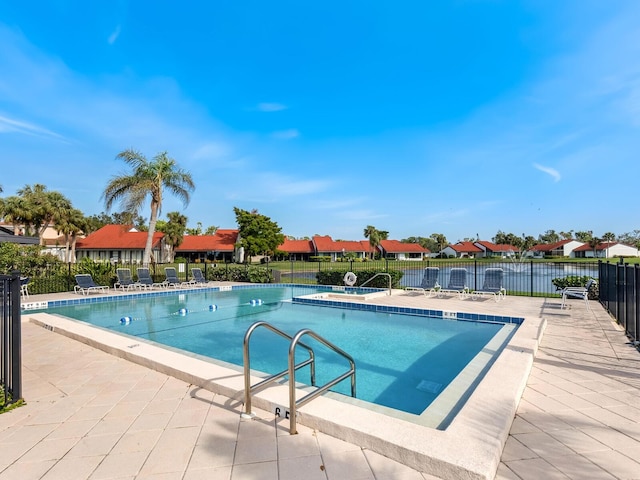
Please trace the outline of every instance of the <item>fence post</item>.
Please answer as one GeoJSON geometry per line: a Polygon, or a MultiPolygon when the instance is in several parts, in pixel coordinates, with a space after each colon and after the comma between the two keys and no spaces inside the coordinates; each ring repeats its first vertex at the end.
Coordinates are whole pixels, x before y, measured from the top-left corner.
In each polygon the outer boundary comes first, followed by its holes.
{"type": "Polygon", "coordinates": [[[21,299],[20,284],[20,271],[13,271],[11,285],[11,307],[12,311],[11,326],[11,352],[12,360],[11,385],[12,401],[14,402],[22,398],[21,351],[22,346],[21,339],[21,308],[20,303],[21,299]]]}
{"type": "Polygon", "coordinates": [[[530,260],[530,296],[533,297],[534,295],[534,283],[533,264],[533,260],[530,260]]]}
{"type": "Polygon", "coordinates": [[[477,259],[474,259],[474,290],[476,290],[478,289],[477,284],[477,259]]]}

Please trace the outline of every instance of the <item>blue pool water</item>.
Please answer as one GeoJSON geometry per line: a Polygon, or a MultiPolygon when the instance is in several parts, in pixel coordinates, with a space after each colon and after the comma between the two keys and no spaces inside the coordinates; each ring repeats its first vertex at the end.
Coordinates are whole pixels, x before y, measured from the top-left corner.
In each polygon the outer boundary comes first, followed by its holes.
{"type": "MultiPolygon", "coordinates": [[[[353,356],[356,362],[357,380],[357,395],[358,399],[419,415],[496,334],[505,325],[492,323],[448,320],[422,316],[370,312],[293,303],[289,301],[294,297],[328,290],[303,287],[276,287],[269,288],[246,288],[221,291],[208,290],[183,292],[162,296],[151,296],[52,308],[47,311],[83,321],[112,330],[241,366],[243,362],[243,337],[250,325],[257,321],[265,321],[293,336],[300,329],[309,328],[353,356]]],[[[287,369],[288,341],[265,329],[257,329],[251,339],[251,369],[272,373],[287,369]]],[[[317,384],[321,385],[348,370],[348,362],[309,337],[302,339],[316,351],[317,384]]],[[[350,395],[348,379],[332,389],[337,392],[350,395]]],[[[303,384],[309,381],[308,370],[301,369],[295,379],[303,384]]],[[[304,350],[300,350],[296,360],[306,359],[304,350]]]]}

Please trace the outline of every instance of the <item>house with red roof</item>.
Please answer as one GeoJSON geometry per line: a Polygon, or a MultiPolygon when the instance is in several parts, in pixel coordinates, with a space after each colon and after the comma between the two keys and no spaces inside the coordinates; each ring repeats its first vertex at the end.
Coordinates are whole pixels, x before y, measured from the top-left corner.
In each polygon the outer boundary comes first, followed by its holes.
{"type": "Polygon", "coordinates": [[[309,239],[303,240],[298,240],[285,238],[284,243],[276,249],[287,254],[287,259],[298,261],[309,261],[311,257],[315,255],[315,250],[313,242],[309,239]]]}
{"type": "Polygon", "coordinates": [[[217,229],[214,235],[187,235],[183,237],[183,241],[175,250],[176,256],[184,257],[191,262],[203,262],[208,261],[231,262],[237,257],[237,249],[236,245],[238,241],[239,233],[238,229],[217,229]]]}
{"type": "Polygon", "coordinates": [[[575,258],[574,250],[584,245],[584,243],[571,239],[567,239],[552,243],[534,245],[528,252],[535,258],[542,258],[545,256],[568,257],[575,258]]]}
{"type": "Polygon", "coordinates": [[[473,244],[483,251],[478,255],[480,258],[485,257],[487,258],[492,257],[497,257],[504,258],[511,257],[515,256],[516,252],[519,252],[519,248],[512,245],[506,244],[497,244],[487,241],[482,241],[478,240],[473,244]]]}
{"type": "Polygon", "coordinates": [[[356,258],[367,258],[373,250],[368,240],[356,241],[345,241],[341,240],[335,241],[329,236],[321,236],[317,235],[312,237],[312,241],[317,256],[329,256],[333,262],[343,258],[346,253],[349,253],[356,258]]]}
{"type": "Polygon", "coordinates": [[[383,258],[398,260],[411,260],[420,261],[430,256],[431,251],[416,243],[404,243],[397,240],[381,240],[379,246],[380,251],[383,258]]]}
{"type": "Polygon", "coordinates": [[[465,241],[463,242],[458,242],[455,244],[451,244],[444,248],[440,253],[441,256],[451,257],[458,258],[474,258],[478,256],[483,253],[483,250],[477,246],[473,242],[465,241]]]}
{"type": "MultiPolygon", "coordinates": [[[[119,225],[106,225],[100,229],[84,238],[77,241],[76,248],[76,258],[79,260],[86,257],[96,261],[102,261],[136,263],[142,263],[148,233],[139,231],[131,226],[119,225]]],[[[160,232],[155,232],[153,237],[152,250],[153,262],[161,263],[165,261],[165,253],[164,234],[160,232]]]]}
{"type": "Polygon", "coordinates": [[[639,250],[635,247],[617,242],[603,242],[594,247],[593,247],[586,243],[575,249],[573,252],[576,258],[603,258],[626,257],[639,257],[639,250]]]}

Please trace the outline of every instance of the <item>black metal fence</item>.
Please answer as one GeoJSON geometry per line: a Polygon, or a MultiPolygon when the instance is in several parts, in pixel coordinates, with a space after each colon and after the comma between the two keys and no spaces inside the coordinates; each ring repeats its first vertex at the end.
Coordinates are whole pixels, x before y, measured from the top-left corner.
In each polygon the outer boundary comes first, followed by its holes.
{"type": "Polygon", "coordinates": [[[22,398],[21,346],[20,274],[15,272],[10,275],[0,275],[0,387],[1,391],[0,400],[0,409],[22,398]]]}
{"type": "Polygon", "coordinates": [[[640,265],[633,265],[621,263],[607,263],[601,262],[599,266],[600,302],[624,329],[631,342],[638,347],[640,340],[640,265]]]}
{"type": "MultiPolygon", "coordinates": [[[[242,265],[231,263],[203,263],[153,264],[150,269],[154,281],[160,282],[165,278],[164,267],[175,266],[180,281],[189,279],[192,267],[200,267],[208,280],[214,280],[308,284],[316,284],[318,272],[335,271],[351,271],[355,273],[367,271],[397,271],[401,273],[399,287],[417,286],[421,284],[425,266],[440,267],[439,282],[443,287],[447,285],[451,268],[462,267],[468,269],[468,287],[473,290],[482,288],[486,269],[499,267],[505,271],[504,285],[509,295],[532,296],[553,296],[558,294],[557,288],[552,281],[557,278],[589,276],[597,279],[599,275],[598,262],[562,262],[502,259],[498,261],[478,260],[449,260],[431,259],[424,261],[397,261],[384,259],[372,261],[316,262],[301,261],[265,262],[259,265],[242,265]]],[[[74,274],[79,273],[91,273],[96,283],[112,286],[117,279],[116,268],[130,268],[134,279],[139,265],[124,263],[65,264],[46,269],[31,276],[29,288],[31,294],[72,291],[75,284],[74,274]]]]}
{"type": "Polygon", "coordinates": [[[557,262],[528,260],[524,261],[501,260],[497,261],[480,260],[476,259],[451,261],[447,260],[430,259],[426,261],[402,261],[384,260],[360,262],[356,261],[334,262],[307,262],[291,261],[285,267],[283,263],[276,263],[278,271],[275,276],[276,282],[287,283],[316,283],[316,273],[329,270],[358,272],[371,270],[386,271],[401,271],[402,275],[399,287],[419,286],[422,280],[425,266],[440,268],[438,283],[443,286],[447,285],[452,268],[466,268],[468,287],[472,290],[480,289],[483,285],[486,268],[502,268],[504,272],[504,285],[509,295],[545,297],[559,295],[558,289],[552,281],[557,278],[576,277],[590,277],[598,279],[598,262],[557,262]]]}

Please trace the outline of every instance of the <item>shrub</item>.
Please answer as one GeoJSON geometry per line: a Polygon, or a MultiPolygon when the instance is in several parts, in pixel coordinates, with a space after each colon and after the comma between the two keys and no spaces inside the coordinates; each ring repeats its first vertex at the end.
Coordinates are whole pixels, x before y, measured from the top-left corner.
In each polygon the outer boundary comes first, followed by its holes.
{"type": "MultiPolygon", "coordinates": [[[[584,287],[591,277],[589,276],[578,276],[572,275],[565,277],[561,277],[552,279],[553,284],[557,290],[561,290],[567,287],[584,287]]],[[[594,283],[589,290],[588,299],[597,299],[599,296],[599,291],[597,283],[594,283]]]]}
{"type": "MultiPolygon", "coordinates": [[[[101,285],[114,285],[112,284],[118,280],[111,262],[97,262],[88,257],[83,257],[76,265],[76,273],[81,274],[90,274],[96,284],[101,285]]],[[[75,278],[73,283],[75,285],[75,278]]]]}
{"type": "MultiPolygon", "coordinates": [[[[357,281],[355,286],[359,286],[379,273],[388,273],[391,277],[391,288],[399,288],[401,278],[404,274],[403,272],[394,270],[389,272],[381,270],[362,270],[355,272],[357,276],[357,281]]],[[[316,275],[317,282],[321,285],[329,285],[344,286],[344,277],[347,271],[336,270],[320,271],[316,275]]],[[[389,279],[386,275],[377,277],[365,286],[367,287],[380,288],[389,288],[389,279]]]]}
{"type": "Polygon", "coordinates": [[[309,259],[313,262],[329,262],[331,261],[331,257],[329,256],[310,256],[309,259]]]}
{"type": "Polygon", "coordinates": [[[255,283],[271,283],[273,280],[273,276],[271,270],[264,267],[241,265],[227,265],[208,269],[207,270],[207,276],[208,280],[219,281],[248,282],[255,283]]]}

